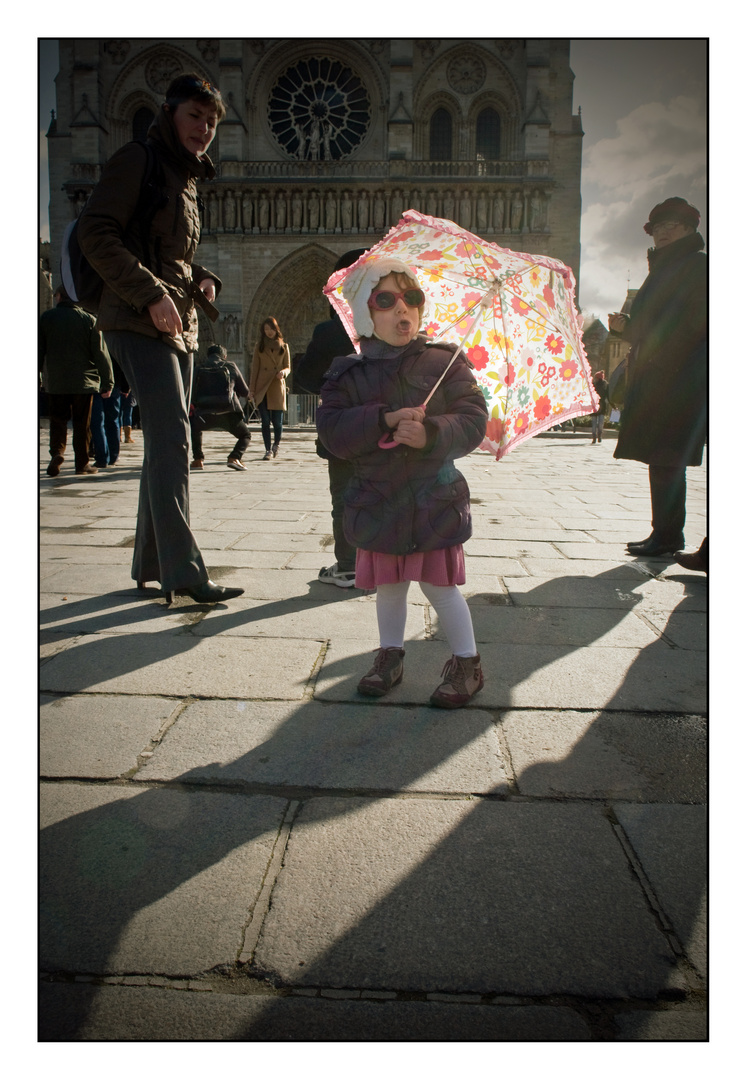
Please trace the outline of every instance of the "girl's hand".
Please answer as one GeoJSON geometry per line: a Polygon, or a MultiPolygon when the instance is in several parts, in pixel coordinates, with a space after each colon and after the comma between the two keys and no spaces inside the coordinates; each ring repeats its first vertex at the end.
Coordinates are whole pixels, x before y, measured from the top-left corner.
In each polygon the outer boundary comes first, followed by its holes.
{"type": "Polygon", "coordinates": [[[411,447],[421,449],[425,447],[427,439],[427,434],[423,423],[419,420],[414,419],[412,420],[407,419],[399,422],[397,427],[392,436],[394,442],[407,445],[411,447]]]}
{"type": "Polygon", "coordinates": [[[163,295],[160,300],[147,306],[153,323],[156,329],[173,337],[181,334],[183,327],[177,308],[169,295],[163,295]]]}
{"type": "Polygon", "coordinates": [[[610,313],[608,316],[608,326],[610,330],[619,333],[623,333],[628,325],[628,318],[626,315],[619,313],[610,313]]]}
{"type": "Polygon", "coordinates": [[[408,407],[384,414],[384,420],[387,426],[391,430],[395,429],[403,421],[417,421],[422,422],[425,416],[425,410],[421,407],[408,407]]]}
{"type": "Polygon", "coordinates": [[[211,278],[207,278],[199,283],[199,287],[209,302],[213,303],[216,297],[216,289],[214,280],[211,278]]]}

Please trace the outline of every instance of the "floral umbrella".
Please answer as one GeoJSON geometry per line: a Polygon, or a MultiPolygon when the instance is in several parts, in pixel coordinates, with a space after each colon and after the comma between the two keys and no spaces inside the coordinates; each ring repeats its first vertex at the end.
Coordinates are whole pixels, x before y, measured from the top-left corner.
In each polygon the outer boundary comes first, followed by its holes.
{"type": "Polygon", "coordinates": [[[486,437],[480,448],[493,452],[498,460],[528,437],[571,418],[593,412],[599,407],[581,337],[581,322],[574,305],[575,279],[569,267],[551,257],[514,252],[486,241],[446,219],[436,219],[409,209],[383,239],[371,248],[355,264],[331,275],[324,290],[352,339],[355,335],[352,312],[341,291],[346,277],[372,259],[395,258],[411,266],[427,299],[421,331],[431,338],[460,344],[475,369],[475,375],[487,402],[489,416],[486,437]]]}

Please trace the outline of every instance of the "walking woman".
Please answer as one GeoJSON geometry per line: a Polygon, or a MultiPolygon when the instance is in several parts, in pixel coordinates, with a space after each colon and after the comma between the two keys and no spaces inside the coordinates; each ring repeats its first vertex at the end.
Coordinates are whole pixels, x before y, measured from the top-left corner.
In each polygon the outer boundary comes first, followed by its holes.
{"type": "Polygon", "coordinates": [[[270,460],[277,457],[279,444],[282,436],[283,414],[287,406],[286,391],[286,378],[290,372],[291,364],[289,347],[284,341],[277,321],[271,317],[264,320],[254,351],[250,379],[250,397],[259,409],[265,452],[263,460],[270,460]],[[271,444],[271,425],[274,438],[271,444]]]}
{"type": "Polygon", "coordinates": [[[84,253],[104,282],[97,323],[110,352],[120,366],[139,405],[144,448],[132,575],[142,589],[148,581],[158,581],[169,601],[174,591],[181,590],[200,603],[213,603],[240,595],[244,589],[223,587],[212,583],[189,523],[189,405],[197,330],[196,302],[209,307],[221,285],[216,275],[193,262],[200,234],[196,180],[210,180],[216,173],[206,152],[226,111],[219,90],[196,74],[183,74],[173,81],[147,135],[147,145],[129,142],[110,158],[79,220],[79,240],[84,253]],[[153,192],[147,216],[142,210],[149,188],[153,192]]]}

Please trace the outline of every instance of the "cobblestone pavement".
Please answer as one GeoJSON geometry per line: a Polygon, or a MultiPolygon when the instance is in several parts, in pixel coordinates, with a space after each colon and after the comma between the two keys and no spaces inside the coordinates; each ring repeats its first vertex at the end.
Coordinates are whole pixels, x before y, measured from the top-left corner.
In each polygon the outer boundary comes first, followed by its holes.
{"type": "MultiPolygon", "coordinates": [[[[214,580],[246,589],[241,599],[212,607],[135,591],[130,572],[142,439],[123,449],[119,464],[90,477],[75,477],[70,456],[57,479],[46,477],[46,431],[41,438],[41,1040],[458,1041],[705,1040],[706,578],[665,559],[632,559],[624,542],[648,536],[650,512],[646,466],[613,460],[614,437],[594,447],[587,436],[560,434],[534,438],[499,463],[480,451],[459,463],[473,490],[474,535],[466,546],[469,601],[486,676],[485,688],[466,709],[451,712],[427,706],[449,649],[420,588],[410,588],[404,680],[383,700],[359,698],[355,687],[377,644],[374,595],[318,583],[317,571],[333,562],[326,468],[308,431],[287,431],[277,460],[265,463],[256,433],[241,473],[227,469],[228,435],[207,433],[205,470],[191,476],[193,526],[214,580]]],[[[705,532],[705,467],[688,470],[687,546],[698,546],[705,532]]]]}

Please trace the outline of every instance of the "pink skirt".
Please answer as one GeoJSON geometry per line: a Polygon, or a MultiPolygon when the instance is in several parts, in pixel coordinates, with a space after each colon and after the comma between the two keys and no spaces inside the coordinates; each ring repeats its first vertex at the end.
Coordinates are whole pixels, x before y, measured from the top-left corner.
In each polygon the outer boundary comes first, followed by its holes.
{"type": "Polygon", "coordinates": [[[385,554],[358,549],[356,555],[356,588],[372,589],[379,585],[400,583],[404,581],[421,581],[438,586],[463,585],[466,581],[463,545],[458,544],[451,547],[403,555],[385,554]]]}

